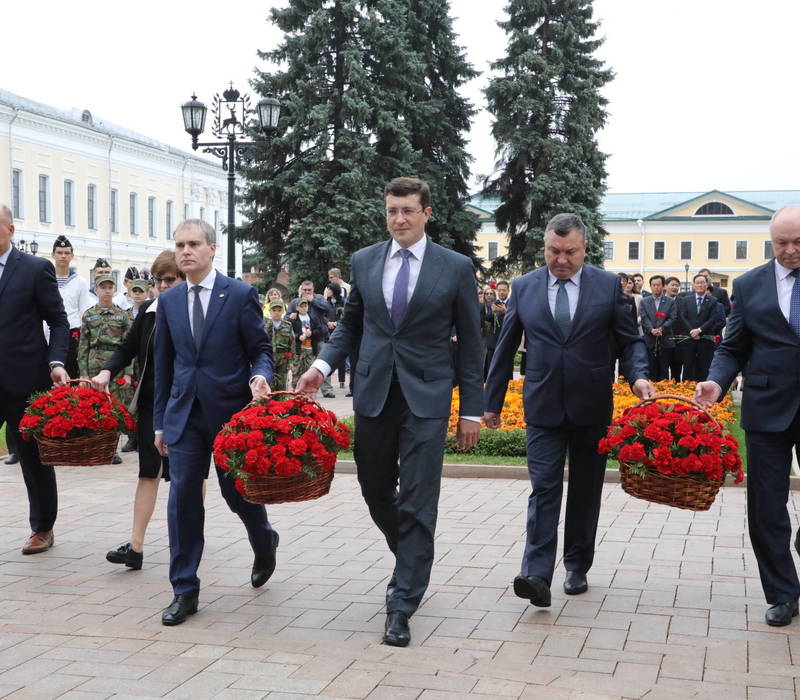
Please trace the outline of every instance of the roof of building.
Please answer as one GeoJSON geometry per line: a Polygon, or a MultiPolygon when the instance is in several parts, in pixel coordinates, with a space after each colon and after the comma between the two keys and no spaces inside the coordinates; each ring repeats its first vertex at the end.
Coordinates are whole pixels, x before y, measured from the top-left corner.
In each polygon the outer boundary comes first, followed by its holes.
{"type": "MultiPolygon", "coordinates": [[[[771,190],[725,191],[712,190],[707,192],[653,192],[631,193],[607,193],[601,202],[600,211],[605,221],[620,221],[644,219],[684,203],[711,193],[717,192],[721,195],[728,195],[763,208],[774,211],[786,205],[800,204],[800,190],[771,190]]],[[[477,193],[470,198],[469,204],[491,216],[500,204],[500,197],[485,197],[477,193]]]]}
{"type": "Polygon", "coordinates": [[[217,165],[212,162],[189,152],[183,151],[131,130],[117,125],[94,116],[89,110],[71,109],[59,109],[0,89],[0,105],[5,105],[13,109],[35,114],[83,128],[99,133],[133,142],[173,155],[183,158],[189,158],[208,165],[217,165]]]}

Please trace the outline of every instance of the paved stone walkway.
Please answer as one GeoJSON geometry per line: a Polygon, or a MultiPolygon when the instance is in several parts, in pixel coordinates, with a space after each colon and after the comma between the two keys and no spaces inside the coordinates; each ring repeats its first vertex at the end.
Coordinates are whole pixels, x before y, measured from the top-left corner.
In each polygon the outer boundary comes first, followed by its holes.
{"type": "Polygon", "coordinates": [[[557,570],[551,609],[537,609],[514,597],[509,585],[518,570],[528,487],[524,480],[444,479],[433,578],[426,600],[412,620],[412,645],[405,650],[380,646],[384,618],[383,597],[392,562],[361,501],[354,475],[337,475],[330,495],[314,502],[271,506],[269,513],[281,536],[277,573],[262,590],[248,585],[252,556],[241,525],[227,509],[216,488],[209,489],[200,612],[178,628],[162,627],[159,612],[172,600],[167,578],[166,489],[162,489],[146,547],[144,569],[136,573],[107,563],[103,553],[128,539],[136,457],[128,456],[121,467],[58,468],[61,504],[55,547],[44,555],[24,556],[18,552],[27,535],[25,494],[17,467],[0,467],[0,698],[292,698],[310,697],[441,700],[471,696],[493,698],[795,698],[800,674],[800,623],[778,630],[763,624],[764,604],[746,534],[743,489],[725,489],[710,512],[695,514],[632,500],[615,485],[606,484],[598,551],[587,594],[567,599],[562,592],[563,570],[557,570]]]}

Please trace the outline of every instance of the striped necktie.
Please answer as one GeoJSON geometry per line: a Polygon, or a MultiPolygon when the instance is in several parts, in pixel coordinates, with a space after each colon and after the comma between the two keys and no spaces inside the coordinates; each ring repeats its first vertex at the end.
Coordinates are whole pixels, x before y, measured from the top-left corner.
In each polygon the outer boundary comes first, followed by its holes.
{"type": "Polygon", "coordinates": [[[797,335],[800,336],[800,270],[794,268],[790,274],[794,279],[790,301],[790,305],[789,322],[797,335]]]}

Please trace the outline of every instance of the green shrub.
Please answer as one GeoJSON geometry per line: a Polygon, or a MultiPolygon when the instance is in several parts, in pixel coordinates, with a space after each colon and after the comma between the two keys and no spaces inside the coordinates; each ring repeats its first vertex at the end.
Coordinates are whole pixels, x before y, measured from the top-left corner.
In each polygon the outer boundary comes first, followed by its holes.
{"type": "Polygon", "coordinates": [[[475,455],[521,457],[526,457],[526,431],[521,429],[513,430],[496,430],[482,429],[478,443],[469,451],[459,451],[456,442],[455,435],[448,435],[445,447],[446,453],[457,453],[475,455]]]}

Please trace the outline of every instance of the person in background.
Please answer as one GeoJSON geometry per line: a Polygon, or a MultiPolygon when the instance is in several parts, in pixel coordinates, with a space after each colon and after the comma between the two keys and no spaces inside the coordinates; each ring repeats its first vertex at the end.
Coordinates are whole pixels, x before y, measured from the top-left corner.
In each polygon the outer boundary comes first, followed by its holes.
{"type": "MultiPolygon", "coordinates": [[[[321,330],[321,336],[314,344],[317,351],[321,351],[329,337],[328,324],[328,312],[329,306],[322,294],[316,294],[313,281],[305,280],[300,284],[298,298],[305,298],[308,302],[308,315],[315,319],[316,324],[321,330]]],[[[330,377],[326,376],[322,388],[322,396],[326,398],[336,398],[330,381],[330,377]]],[[[289,320],[294,323],[297,313],[297,298],[289,304],[288,313],[289,320]]]]}
{"type": "Polygon", "coordinates": [[[350,285],[343,280],[341,270],[338,268],[331,268],[328,272],[328,281],[335,283],[341,288],[340,298],[343,305],[350,291],[350,285]]]}
{"type": "Polygon", "coordinates": [[[497,301],[495,290],[487,286],[484,290],[484,302],[481,306],[480,315],[482,339],[484,344],[485,352],[483,372],[484,381],[485,381],[503,321],[505,311],[505,307],[497,301]]]}
{"type": "Polygon", "coordinates": [[[95,278],[99,275],[105,275],[113,277],[112,268],[109,262],[104,258],[97,258],[90,273],[90,278],[88,282],[89,291],[94,300],[98,297],[95,293],[95,278]]]}
{"type": "MultiPolygon", "coordinates": [[[[324,297],[330,306],[327,319],[327,325],[329,334],[333,332],[343,313],[344,305],[341,286],[336,282],[330,281],[326,285],[324,291],[324,297]]],[[[334,370],[338,373],[339,388],[345,388],[345,382],[347,359],[338,365],[334,370]]]]}
{"type": "Polygon", "coordinates": [[[650,296],[650,292],[644,289],[643,290],[644,280],[644,276],[640,273],[634,273],[631,277],[633,284],[633,292],[636,294],[640,294],[642,298],[650,296]]]}
{"type": "Polygon", "coordinates": [[[129,295],[132,305],[129,310],[131,314],[132,320],[136,320],[140,308],[144,302],[148,299],[148,284],[146,280],[142,279],[136,279],[131,282],[129,289],[129,295]]]}
{"type": "Polygon", "coordinates": [[[298,297],[293,303],[296,313],[296,317],[291,322],[296,341],[295,360],[292,370],[294,389],[297,390],[297,384],[302,375],[310,368],[316,357],[323,331],[316,317],[309,314],[309,301],[304,297],[298,297]]]}
{"type": "MultiPolygon", "coordinates": [[[[688,330],[683,327],[680,318],[677,314],[677,304],[679,296],[681,284],[679,279],[674,276],[668,276],[665,282],[665,296],[674,300],[676,304],[676,314],[672,329],[673,343],[675,343],[678,337],[685,338],[688,334],[688,330]]],[[[669,376],[672,381],[681,382],[682,366],[681,353],[677,345],[678,344],[674,344],[670,353],[669,364],[669,376]]]]}
{"type": "Polygon", "coordinates": [[[731,313],[731,303],[727,291],[717,286],[712,285],[711,271],[707,268],[703,268],[698,271],[698,274],[703,274],[706,278],[708,285],[708,292],[722,305],[724,314],[726,318],[731,313]]]}
{"type": "MultiPolygon", "coordinates": [[[[146,531],[154,511],[161,477],[169,482],[169,460],[159,454],[154,445],[153,420],[154,380],[154,364],[153,353],[155,322],[158,303],[156,298],[142,303],[130,330],[92,380],[97,390],[106,391],[114,377],[122,373],[136,361],[139,369],[139,382],[130,406],[136,415],[139,471],[133,506],[133,523],[129,541],[117,548],[107,552],[106,558],[110,563],[121,564],[134,570],[141,569],[143,564],[143,550],[146,531]]],[[[185,278],[176,265],[174,250],[159,253],[151,268],[157,285],[157,294],[171,288],[185,278]]],[[[136,281],[130,289],[136,290],[136,281]]]]}
{"type": "Polygon", "coordinates": [[[286,391],[288,387],[288,373],[292,366],[295,356],[296,339],[292,325],[288,320],[284,319],[284,302],[279,298],[269,301],[271,316],[270,320],[266,323],[268,333],[271,338],[275,367],[273,380],[271,387],[273,391],[286,391]]]}
{"type": "Polygon", "coordinates": [[[643,335],[648,352],[649,372],[649,378],[653,381],[660,381],[668,378],[669,368],[674,342],[672,335],[672,330],[677,314],[676,300],[664,294],[664,288],[665,278],[661,275],[653,275],[649,281],[652,293],[647,297],[643,298],[640,307],[640,316],[643,335]]]}
{"type": "Polygon", "coordinates": [[[688,329],[688,337],[679,344],[677,349],[681,354],[684,381],[705,381],[715,351],[714,330],[718,324],[717,300],[707,292],[708,286],[705,275],[697,273],[692,280],[693,292],[682,297],[679,297],[677,311],[682,329],[688,329]]]}
{"type": "Polygon", "coordinates": [[[139,279],[139,272],[136,267],[130,266],[126,270],[123,280],[124,289],[115,295],[113,301],[118,307],[124,310],[128,310],[132,307],[133,303],[129,293],[130,288],[134,279],[139,279]]]}
{"type": "Polygon", "coordinates": [[[271,318],[271,305],[272,301],[279,300],[283,304],[284,312],[286,311],[286,305],[283,301],[281,291],[274,287],[267,290],[264,298],[263,309],[265,319],[271,318]]]}

